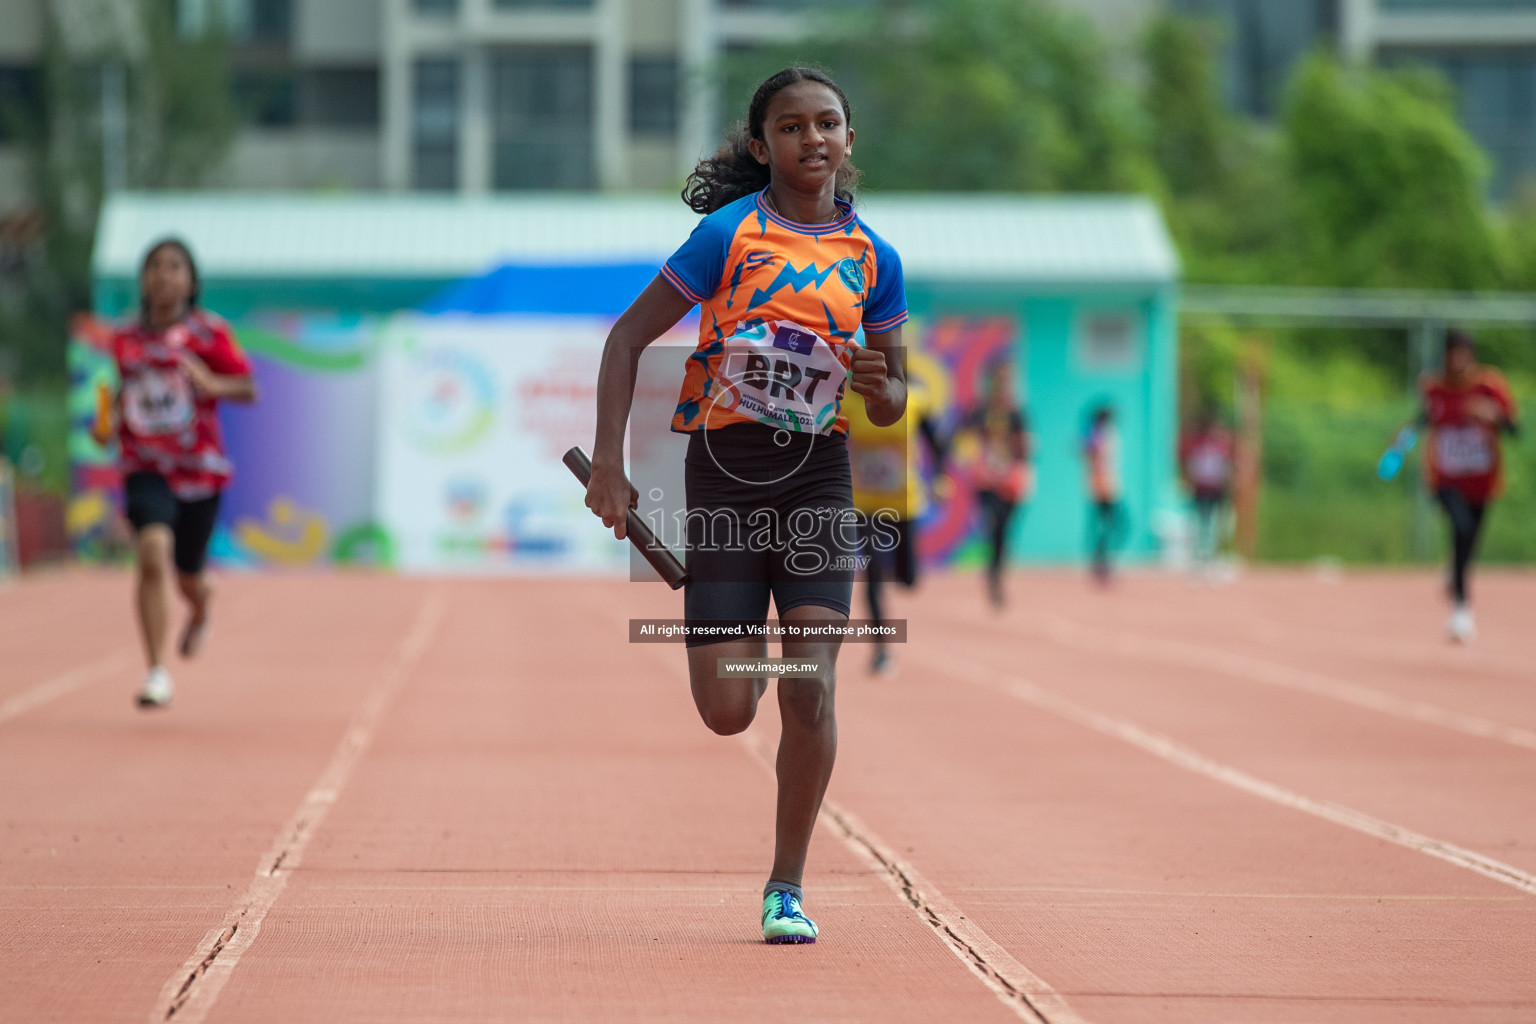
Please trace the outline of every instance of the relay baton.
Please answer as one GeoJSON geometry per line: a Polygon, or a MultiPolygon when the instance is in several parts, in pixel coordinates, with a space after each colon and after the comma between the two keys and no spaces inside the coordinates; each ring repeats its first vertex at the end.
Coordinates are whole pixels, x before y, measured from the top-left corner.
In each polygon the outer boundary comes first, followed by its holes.
{"type": "Polygon", "coordinates": [[[100,444],[105,445],[111,440],[112,412],[112,396],[110,387],[104,383],[97,384],[95,412],[92,429],[93,438],[100,444]]]}
{"type": "MultiPolygon", "coordinates": [[[[691,581],[687,571],[669,549],[662,545],[637,512],[632,508],[626,510],[626,536],[650,565],[674,591],[691,581]]],[[[580,446],[574,446],[564,454],[562,461],[584,486],[590,483],[592,468],[590,459],[580,446]]]]}
{"type": "Polygon", "coordinates": [[[1387,481],[1394,479],[1403,466],[1407,454],[1413,447],[1417,438],[1417,432],[1412,426],[1405,426],[1399,432],[1393,444],[1383,454],[1378,463],[1377,471],[1380,478],[1387,481]]]}

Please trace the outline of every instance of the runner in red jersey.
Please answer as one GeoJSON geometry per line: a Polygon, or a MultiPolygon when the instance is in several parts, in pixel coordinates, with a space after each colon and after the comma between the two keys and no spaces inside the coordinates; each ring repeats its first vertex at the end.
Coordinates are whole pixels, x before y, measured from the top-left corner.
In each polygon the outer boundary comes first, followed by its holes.
{"type": "Polygon", "coordinates": [[[1180,473],[1190,491],[1196,511],[1196,532],[1194,548],[1194,566],[1197,574],[1208,575],[1213,571],[1220,553],[1223,511],[1228,498],[1234,466],[1235,444],[1231,433],[1223,426],[1215,408],[1206,408],[1201,414],[1191,430],[1181,438],[1179,449],[1180,473]]]}
{"type": "MultiPolygon", "coordinates": [[[[185,658],[195,654],[205,634],[211,593],[204,567],[223,489],[229,484],[233,470],[224,452],[217,412],[219,400],[253,402],[256,394],[251,365],[225,321],[197,307],[199,280],[191,252],[180,241],[168,240],[155,244],[146,255],[141,274],[140,318],[116,333],[112,346],[121,384],[115,405],[127,516],[136,533],[137,607],[149,670],[137,699],[142,707],[165,706],[174,692],[163,662],[169,619],[166,584],[171,564],[190,613],[178,647],[185,658]]],[[[111,434],[109,417],[97,425],[98,436],[111,434]]]]}
{"type": "Polygon", "coordinates": [[[1449,585],[1453,606],[1447,629],[1452,640],[1464,643],[1471,640],[1476,632],[1467,599],[1467,576],[1488,503],[1499,496],[1502,486],[1501,434],[1515,432],[1517,413],[1508,385],[1498,370],[1477,363],[1472,336],[1463,330],[1452,330],[1446,340],[1443,373],[1427,375],[1421,383],[1421,422],[1430,429],[1425,451],[1426,482],[1449,518],[1453,549],[1449,585]]]}

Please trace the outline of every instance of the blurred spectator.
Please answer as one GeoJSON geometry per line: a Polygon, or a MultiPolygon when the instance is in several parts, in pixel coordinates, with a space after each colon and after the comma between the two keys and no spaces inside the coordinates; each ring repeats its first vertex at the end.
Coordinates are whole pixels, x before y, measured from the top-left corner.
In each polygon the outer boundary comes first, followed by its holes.
{"type": "MultiPolygon", "coordinates": [[[[864,567],[870,619],[877,624],[884,621],[883,584],[890,574],[904,587],[914,587],[918,574],[915,521],[925,512],[927,501],[918,464],[918,437],[923,437],[941,473],[943,456],[931,415],[929,387],[908,365],[906,410],[899,423],[880,428],[869,421],[862,397],[850,391],[843,400],[848,419],[854,507],[860,520],[860,550],[866,560],[864,567]]],[[[875,640],[871,668],[878,673],[889,672],[894,667],[884,640],[875,640]]]]}
{"type": "Polygon", "coordinates": [[[978,503],[982,512],[984,533],[989,549],[987,572],[988,595],[994,607],[1003,607],[1005,596],[1002,581],[1009,530],[1016,511],[1031,495],[1033,483],[1030,462],[1030,443],[1026,417],[1015,398],[1010,365],[1000,361],[992,367],[988,375],[982,404],[967,414],[959,430],[974,437],[977,453],[974,476],[978,503]]]}
{"type": "Polygon", "coordinates": [[[1090,502],[1089,517],[1089,543],[1093,578],[1103,586],[1112,580],[1111,554],[1120,543],[1125,525],[1121,496],[1122,491],[1119,463],[1119,439],[1112,405],[1105,403],[1094,409],[1083,445],[1083,454],[1087,467],[1090,502]]]}
{"type": "Polygon", "coordinates": [[[1208,406],[1181,439],[1179,449],[1179,463],[1181,476],[1189,490],[1195,506],[1196,520],[1194,559],[1196,572],[1205,572],[1212,568],[1220,551],[1225,509],[1231,485],[1234,461],[1234,438],[1222,423],[1215,409],[1208,406]]]}
{"type": "Polygon", "coordinates": [[[1472,335],[1458,328],[1446,337],[1442,373],[1426,375],[1420,384],[1422,403],[1419,422],[1430,430],[1425,452],[1427,484],[1444,510],[1450,526],[1452,555],[1447,584],[1453,607],[1446,629],[1451,640],[1468,644],[1476,634],[1468,597],[1467,579],[1488,504],[1502,494],[1503,471],[1500,435],[1515,433],[1518,413],[1508,385],[1497,369],[1478,364],[1472,335]]]}

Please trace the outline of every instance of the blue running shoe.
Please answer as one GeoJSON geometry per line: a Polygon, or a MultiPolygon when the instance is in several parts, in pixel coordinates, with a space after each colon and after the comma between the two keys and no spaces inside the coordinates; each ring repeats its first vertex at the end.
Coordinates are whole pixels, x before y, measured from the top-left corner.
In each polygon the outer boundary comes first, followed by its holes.
{"type": "Polygon", "coordinates": [[[817,925],[802,912],[799,899],[791,893],[776,890],[768,894],[764,900],[762,915],[763,938],[768,944],[792,944],[815,943],[818,932],[817,925]]]}

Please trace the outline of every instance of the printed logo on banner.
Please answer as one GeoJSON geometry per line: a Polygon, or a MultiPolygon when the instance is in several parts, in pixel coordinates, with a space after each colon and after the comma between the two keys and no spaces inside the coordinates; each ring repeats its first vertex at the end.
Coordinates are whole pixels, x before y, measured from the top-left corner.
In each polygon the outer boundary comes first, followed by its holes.
{"type": "Polygon", "coordinates": [[[456,478],[447,482],[445,489],[445,503],[450,519],[456,523],[465,525],[473,523],[479,519],[485,508],[487,499],[487,489],[481,481],[467,478],[456,478]]]}
{"type": "Polygon", "coordinates": [[[473,448],[488,435],[493,421],[495,388],[490,370],[476,357],[459,350],[444,348],[427,353],[418,360],[406,384],[406,427],[409,435],[420,449],[433,454],[458,454],[473,448]]]}

